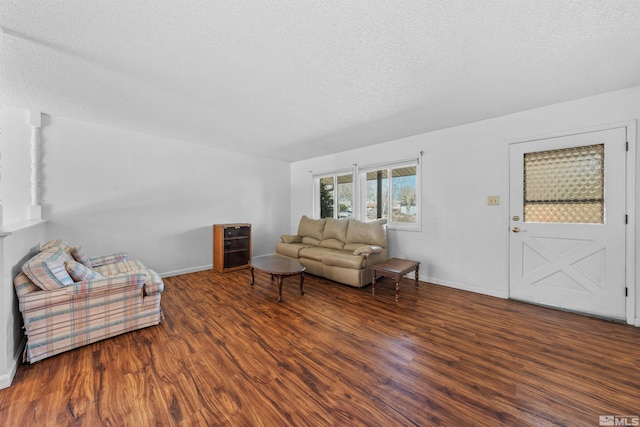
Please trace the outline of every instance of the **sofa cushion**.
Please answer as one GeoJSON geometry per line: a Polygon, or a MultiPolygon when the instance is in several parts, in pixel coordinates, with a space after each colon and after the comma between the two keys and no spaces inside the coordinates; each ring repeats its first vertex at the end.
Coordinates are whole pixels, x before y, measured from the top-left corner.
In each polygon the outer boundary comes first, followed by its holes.
{"type": "Polygon", "coordinates": [[[331,252],[323,254],[322,258],[322,262],[324,265],[331,266],[341,267],[353,269],[359,269],[363,268],[364,256],[362,255],[354,255],[343,252],[341,253],[336,253],[331,252]]]}
{"type": "Polygon", "coordinates": [[[303,238],[303,243],[305,237],[309,237],[315,239],[319,242],[323,237],[323,232],[325,225],[325,219],[321,219],[317,220],[309,218],[306,216],[302,216],[301,220],[300,220],[297,234],[303,238]]]}
{"type": "Polygon", "coordinates": [[[333,249],[342,250],[344,245],[344,242],[340,240],[334,239],[324,239],[318,244],[322,247],[330,248],[333,249]]]}
{"type": "Polygon", "coordinates": [[[324,256],[330,253],[345,253],[339,250],[321,247],[310,247],[312,246],[303,248],[299,252],[300,258],[306,258],[311,259],[317,261],[322,261],[324,256]]]}
{"type": "Polygon", "coordinates": [[[340,241],[344,243],[346,239],[348,224],[349,226],[349,221],[346,219],[338,219],[326,218],[324,229],[322,235],[322,240],[330,239],[334,239],[340,241]]]}
{"type": "Polygon", "coordinates": [[[102,275],[94,271],[81,263],[74,260],[69,260],[65,262],[65,267],[74,282],[79,282],[87,280],[98,279],[104,277],[102,275]]]}
{"type": "Polygon", "coordinates": [[[376,245],[385,247],[386,241],[386,231],[384,225],[387,221],[384,217],[373,221],[363,222],[350,218],[345,243],[358,243],[376,245]]]}
{"type": "Polygon", "coordinates": [[[321,241],[312,237],[303,237],[302,239],[302,243],[306,245],[304,246],[319,246],[320,242],[321,241]]]}
{"type": "Polygon", "coordinates": [[[93,267],[92,266],[92,263],[90,259],[82,248],[82,247],[77,246],[79,247],[74,247],[71,251],[71,255],[74,259],[76,261],[89,268],[93,267]]]}
{"type": "Polygon", "coordinates": [[[319,244],[320,246],[329,248],[342,250],[346,236],[346,233],[348,224],[348,220],[342,219],[342,220],[327,218],[324,227],[322,239],[319,244]]]}
{"type": "Polygon", "coordinates": [[[71,258],[65,250],[51,245],[47,250],[41,252],[33,257],[22,266],[23,273],[36,285],[44,290],[55,290],[73,284],[73,280],[67,272],[63,263],[71,258]]]}

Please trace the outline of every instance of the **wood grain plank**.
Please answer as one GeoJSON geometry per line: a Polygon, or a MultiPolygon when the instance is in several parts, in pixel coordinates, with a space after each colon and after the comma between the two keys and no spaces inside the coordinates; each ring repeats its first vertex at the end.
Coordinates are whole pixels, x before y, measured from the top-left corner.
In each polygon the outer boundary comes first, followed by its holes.
{"type": "Polygon", "coordinates": [[[282,304],[276,301],[277,285],[269,280],[258,280],[252,287],[248,270],[224,274],[208,271],[167,278],[162,301],[165,320],[158,326],[135,331],[46,359],[33,365],[20,365],[11,388],[0,390],[0,426],[118,426],[122,425],[209,426],[338,425],[361,426],[386,425],[421,426],[468,425],[547,426],[597,425],[599,414],[640,415],[640,328],[424,283],[414,289],[412,279],[403,280],[400,300],[396,302],[392,280],[382,279],[375,295],[367,288],[352,288],[309,275],[305,276],[305,295],[300,295],[297,280],[284,279],[282,304]]]}

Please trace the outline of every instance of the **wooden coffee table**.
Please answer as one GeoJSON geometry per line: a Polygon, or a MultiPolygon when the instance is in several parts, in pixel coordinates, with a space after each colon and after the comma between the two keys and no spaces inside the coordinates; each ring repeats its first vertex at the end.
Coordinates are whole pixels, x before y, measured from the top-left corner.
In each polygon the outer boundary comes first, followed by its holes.
{"type": "Polygon", "coordinates": [[[276,255],[265,255],[267,256],[255,257],[249,263],[251,270],[251,285],[254,285],[254,269],[270,274],[273,281],[276,276],[278,280],[278,302],[282,302],[282,282],[284,277],[296,275],[300,275],[300,292],[302,296],[304,293],[303,287],[305,267],[300,262],[296,260],[276,255]]]}
{"type": "Polygon", "coordinates": [[[415,287],[418,288],[419,284],[419,270],[420,262],[419,262],[397,258],[393,258],[370,267],[373,275],[372,284],[372,294],[375,294],[375,290],[376,276],[379,275],[392,278],[395,282],[395,300],[398,301],[399,297],[399,284],[402,277],[411,271],[415,271],[415,287]]]}

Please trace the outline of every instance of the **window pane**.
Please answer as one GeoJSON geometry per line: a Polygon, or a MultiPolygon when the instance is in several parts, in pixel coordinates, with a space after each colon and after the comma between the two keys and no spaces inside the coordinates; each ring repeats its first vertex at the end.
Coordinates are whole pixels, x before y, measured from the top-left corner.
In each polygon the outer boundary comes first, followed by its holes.
{"type": "Polygon", "coordinates": [[[604,144],[530,153],[524,155],[524,222],[566,223],[604,223],[604,144]]]}
{"type": "Polygon", "coordinates": [[[416,166],[402,168],[392,169],[392,221],[397,222],[416,223],[416,166]]]}
{"type": "Polygon", "coordinates": [[[333,195],[334,185],[334,177],[325,177],[320,179],[320,218],[332,218],[334,210],[334,199],[333,195]]]}
{"type": "Polygon", "coordinates": [[[338,211],[338,218],[349,218],[353,216],[353,175],[349,174],[350,175],[342,175],[337,177],[337,183],[338,181],[337,189],[338,211]]]}
{"type": "Polygon", "coordinates": [[[380,218],[388,218],[387,199],[388,201],[388,171],[386,170],[380,170],[367,172],[366,177],[366,220],[374,220],[380,218]]]}
{"type": "Polygon", "coordinates": [[[545,203],[537,204],[533,203],[525,205],[524,216],[526,222],[565,223],[603,223],[603,204],[598,202],[590,202],[588,203],[545,203]]]}

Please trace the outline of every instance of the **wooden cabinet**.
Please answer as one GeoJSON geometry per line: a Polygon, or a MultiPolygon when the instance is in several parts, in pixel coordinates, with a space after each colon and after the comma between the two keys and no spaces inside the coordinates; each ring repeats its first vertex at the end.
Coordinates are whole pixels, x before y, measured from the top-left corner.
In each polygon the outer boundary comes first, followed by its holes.
{"type": "Polygon", "coordinates": [[[251,224],[241,223],[235,224],[215,224],[213,227],[213,258],[214,269],[218,272],[225,272],[248,268],[251,257],[252,242],[251,241],[251,224]]]}

